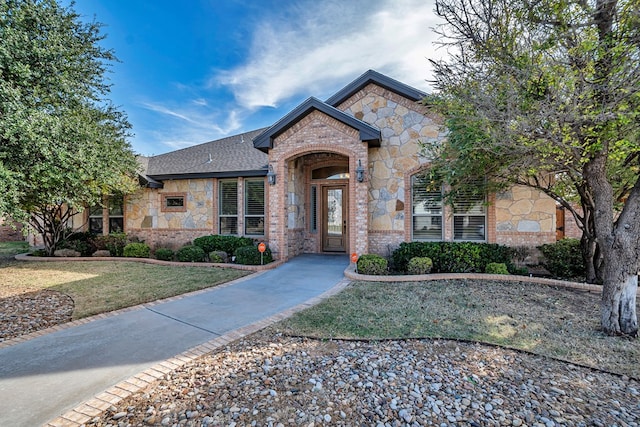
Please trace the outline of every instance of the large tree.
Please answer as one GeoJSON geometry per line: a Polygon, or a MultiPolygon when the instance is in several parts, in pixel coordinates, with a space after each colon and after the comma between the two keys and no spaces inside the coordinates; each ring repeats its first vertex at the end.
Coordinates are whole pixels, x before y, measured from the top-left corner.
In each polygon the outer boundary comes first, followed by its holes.
{"type": "Polygon", "coordinates": [[[110,87],[104,76],[115,56],[112,51],[101,46],[100,23],[84,23],[73,10],[73,5],[64,8],[54,0],[1,0],[0,5],[0,176],[8,178],[0,186],[0,213],[25,222],[42,235],[47,250],[52,253],[68,225],[70,217],[79,213],[87,206],[101,203],[104,196],[131,191],[135,185],[136,159],[128,140],[130,125],[123,113],[113,106],[107,97],[110,87]]]}
{"type": "Polygon", "coordinates": [[[435,161],[432,173],[445,178],[453,191],[494,191],[515,184],[529,186],[543,191],[573,213],[583,233],[583,251],[588,267],[588,280],[602,282],[601,324],[605,333],[637,336],[636,297],[640,252],[640,0],[436,0],[436,12],[444,21],[438,29],[443,47],[449,54],[446,60],[434,61],[436,94],[424,100],[439,107],[446,116],[450,132],[448,142],[441,147],[429,146],[435,161]]]}

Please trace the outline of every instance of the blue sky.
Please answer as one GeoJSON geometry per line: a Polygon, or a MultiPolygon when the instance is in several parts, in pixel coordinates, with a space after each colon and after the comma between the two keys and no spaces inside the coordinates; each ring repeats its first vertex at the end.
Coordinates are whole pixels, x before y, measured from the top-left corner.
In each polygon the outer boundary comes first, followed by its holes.
{"type": "Polygon", "coordinates": [[[126,112],[133,127],[132,146],[137,153],[145,155],[158,154],[270,125],[311,95],[324,100],[370,68],[425,91],[429,91],[430,68],[427,59],[442,55],[432,44],[436,37],[431,29],[439,22],[433,12],[433,0],[259,0],[251,1],[229,0],[77,0],[74,9],[86,20],[95,20],[103,24],[104,46],[113,49],[121,62],[113,64],[108,76],[112,84],[111,100],[126,112]]]}

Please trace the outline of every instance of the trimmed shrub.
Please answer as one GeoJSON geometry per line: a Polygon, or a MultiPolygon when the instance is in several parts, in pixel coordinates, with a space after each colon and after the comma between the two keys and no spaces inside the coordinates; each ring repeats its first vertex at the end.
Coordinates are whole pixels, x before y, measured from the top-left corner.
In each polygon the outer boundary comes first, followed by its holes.
{"type": "Polygon", "coordinates": [[[209,260],[214,263],[227,263],[229,258],[227,253],[223,251],[213,251],[209,253],[209,260]]]}
{"type": "Polygon", "coordinates": [[[387,274],[388,270],[388,261],[381,256],[374,254],[364,254],[359,257],[357,264],[357,269],[358,273],[362,274],[371,275],[383,275],[387,274]]]}
{"type": "Polygon", "coordinates": [[[91,256],[97,249],[93,242],[94,235],[89,232],[73,232],[70,230],[66,231],[64,240],[58,243],[57,249],[71,249],[75,251],[80,252],[81,256],[91,256]]]}
{"type": "Polygon", "coordinates": [[[123,250],[123,257],[145,258],[149,258],[150,254],[150,248],[147,244],[143,243],[139,243],[130,243],[125,246],[123,250]]]}
{"type": "Polygon", "coordinates": [[[93,237],[92,242],[97,250],[109,250],[111,256],[116,256],[120,257],[123,256],[124,247],[129,243],[126,233],[112,233],[106,236],[102,235],[93,237]]]}
{"type": "Polygon", "coordinates": [[[202,248],[206,253],[210,253],[214,251],[225,251],[229,257],[233,255],[238,248],[248,246],[253,246],[253,241],[251,238],[225,235],[210,235],[206,236],[202,236],[194,239],[193,244],[202,248]]]}
{"type": "Polygon", "coordinates": [[[579,239],[566,238],[551,244],[545,244],[538,247],[542,253],[543,257],[542,263],[547,270],[555,277],[562,278],[570,278],[581,277],[585,275],[585,267],[580,245],[579,239]]]}
{"type": "MultiPolygon", "coordinates": [[[[258,246],[245,246],[237,248],[234,253],[236,263],[246,265],[261,265],[261,255],[257,247],[258,246]]],[[[263,254],[263,261],[265,265],[273,261],[272,254],[268,246],[263,254]]]]}
{"type": "Polygon", "coordinates": [[[432,273],[454,273],[473,272],[480,273],[484,272],[486,265],[492,262],[504,263],[509,270],[515,268],[511,261],[511,251],[509,247],[503,245],[473,242],[403,242],[392,254],[393,264],[398,271],[408,272],[408,264],[411,259],[417,257],[427,257],[432,259],[433,263],[432,273]]]}
{"type": "Polygon", "coordinates": [[[156,249],[155,254],[156,259],[161,260],[168,261],[172,261],[174,257],[174,251],[168,248],[160,248],[156,249]]]}
{"type": "Polygon", "coordinates": [[[485,273],[490,274],[496,274],[509,275],[509,271],[507,270],[507,266],[503,263],[497,263],[493,262],[488,264],[487,265],[485,269],[485,273]]]}
{"type": "Polygon", "coordinates": [[[430,257],[413,257],[409,262],[407,266],[407,273],[413,275],[426,274],[430,273],[433,266],[433,263],[430,257]]]}
{"type": "Polygon", "coordinates": [[[201,262],[205,261],[205,253],[203,249],[199,246],[193,245],[186,245],[179,249],[176,254],[177,261],[186,262],[201,262]]]}

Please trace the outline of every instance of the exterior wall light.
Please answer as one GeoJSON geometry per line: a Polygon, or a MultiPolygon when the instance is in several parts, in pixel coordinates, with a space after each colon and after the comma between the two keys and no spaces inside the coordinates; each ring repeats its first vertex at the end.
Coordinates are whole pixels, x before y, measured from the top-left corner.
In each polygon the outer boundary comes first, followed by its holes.
{"type": "Polygon", "coordinates": [[[358,166],[356,169],[356,180],[359,182],[363,182],[364,180],[364,175],[365,171],[361,163],[361,160],[358,161],[358,166]]]}
{"type": "Polygon", "coordinates": [[[267,178],[269,185],[275,185],[276,183],[276,174],[275,174],[271,165],[269,165],[268,168],[267,178]]]}

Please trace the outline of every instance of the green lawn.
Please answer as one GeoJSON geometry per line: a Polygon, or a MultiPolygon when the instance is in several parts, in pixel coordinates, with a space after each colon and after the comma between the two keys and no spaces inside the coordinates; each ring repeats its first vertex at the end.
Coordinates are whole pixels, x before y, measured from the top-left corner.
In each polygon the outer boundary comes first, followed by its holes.
{"type": "Polygon", "coordinates": [[[14,255],[27,252],[29,251],[29,247],[28,243],[23,241],[17,242],[0,242],[0,256],[7,256],[14,255]]]}
{"type": "Polygon", "coordinates": [[[12,261],[4,264],[0,269],[2,280],[0,287],[0,298],[46,289],[57,291],[70,296],[75,304],[72,318],[77,319],[202,289],[230,281],[249,274],[245,271],[226,268],[181,266],[168,266],[122,261],[35,262],[22,262],[12,261]]]}

